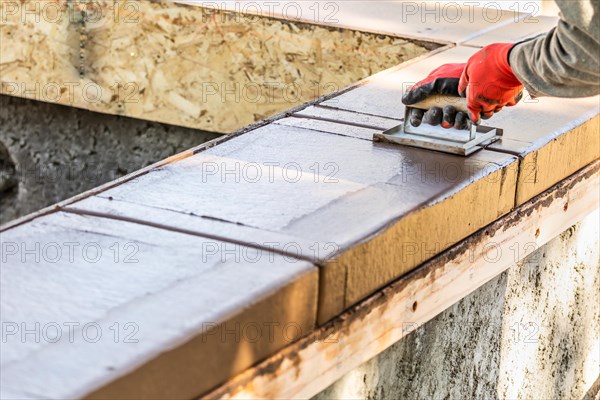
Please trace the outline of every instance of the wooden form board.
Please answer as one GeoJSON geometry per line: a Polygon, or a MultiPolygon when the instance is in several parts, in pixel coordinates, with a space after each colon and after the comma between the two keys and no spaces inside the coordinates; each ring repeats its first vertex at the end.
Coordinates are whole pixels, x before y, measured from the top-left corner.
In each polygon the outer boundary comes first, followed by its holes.
{"type": "Polygon", "coordinates": [[[3,399],[81,398],[117,398],[122,399],[191,398],[216,386],[313,329],[316,316],[318,281],[317,269],[309,262],[228,242],[111,219],[58,212],[2,232],[1,313],[3,328],[1,390],[3,399]]]}
{"type": "Polygon", "coordinates": [[[490,121],[505,129],[504,139],[488,147],[491,151],[505,151],[520,156],[520,169],[517,188],[516,203],[521,204],[593,161],[600,157],[600,125],[598,97],[578,99],[539,98],[530,103],[526,103],[506,110],[496,116],[490,121]]]}
{"type": "MultiPolygon", "coordinates": [[[[521,204],[600,157],[600,137],[599,96],[579,99],[539,98],[534,99],[526,92],[524,98],[516,107],[506,108],[485,123],[503,128],[504,136],[502,140],[489,146],[489,150],[505,151],[519,156],[521,160],[517,188],[516,205],[521,204]]],[[[558,16],[529,15],[504,27],[497,27],[463,42],[467,46],[482,47],[495,42],[518,42],[550,31],[557,24],[558,16]]]]}
{"type": "Polygon", "coordinates": [[[370,293],[413,268],[425,260],[506,213],[513,207],[517,165],[515,156],[484,151],[468,158],[385,144],[376,144],[368,140],[307,129],[272,124],[247,133],[193,156],[155,170],[134,180],[101,193],[95,198],[74,203],[70,206],[84,212],[99,212],[138,219],[153,223],[168,223],[200,232],[221,232],[230,239],[247,242],[253,240],[261,247],[274,246],[277,251],[296,251],[296,256],[320,264],[319,323],[325,322],[370,293]],[[282,140],[285,146],[273,145],[282,140]]]}
{"type": "Polygon", "coordinates": [[[283,398],[305,399],[314,396],[348,372],[382,352],[422,324],[430,320],[457,301],[463,298],[592,212],[598,212],[600,201],[598,192],[600,163],[596,162],[481,230],[466,240],[437,256],[420,267],[346,312],[325,326],[254,367],[249,369],[202,398],[212,399],[283,398]]]}

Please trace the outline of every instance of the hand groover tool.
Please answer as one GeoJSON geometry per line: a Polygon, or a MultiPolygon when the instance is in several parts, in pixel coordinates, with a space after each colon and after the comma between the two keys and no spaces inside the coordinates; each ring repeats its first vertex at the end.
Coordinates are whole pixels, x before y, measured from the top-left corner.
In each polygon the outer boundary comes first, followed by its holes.
{"type": "Polygon", "coordinates": [[[430,97],[423,101],[406,107],[403,124],[380,133],[373,134],[373,140],[379,142],[386,142],[433,150],[442,152],[467,156],[502,137],[503,131],[499,128],[471,124],[470,129],[461,130],[453,128],[444,128],[423,123],[419,127],[412,126],[409,120],[411,109],[416,108],[426,110],[435,107],[443,108],[448,105],[454,106],[457,110],[469,115],[466,99],[461,97],[438,95],[430,97]]]}

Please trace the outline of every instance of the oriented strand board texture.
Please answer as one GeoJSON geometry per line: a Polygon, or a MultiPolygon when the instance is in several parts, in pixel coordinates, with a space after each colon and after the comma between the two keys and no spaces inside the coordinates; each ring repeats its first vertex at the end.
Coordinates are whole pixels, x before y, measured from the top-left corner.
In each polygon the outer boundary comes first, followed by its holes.
{"type": "Polygon", "coordinates": [[[36,0],[24,3],[10,2],[11,7],[3,3],[3,20],[0,32],[0,68],[2,93],[70,105],[101,112],[118,114],[223,133],[234,131],[251,123],[347,86],[387,68],[428,52],[426,48],[404,39],[359,32],[213,10],[163,1],[96,1],[36,0]]]}

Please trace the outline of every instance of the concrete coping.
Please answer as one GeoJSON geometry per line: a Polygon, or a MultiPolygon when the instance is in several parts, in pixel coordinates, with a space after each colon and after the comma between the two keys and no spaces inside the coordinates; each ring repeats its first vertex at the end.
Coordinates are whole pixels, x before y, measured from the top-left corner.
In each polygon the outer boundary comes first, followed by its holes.
{"type": "Polygon", "coordinates": [[[209,390],[340,314],[349,308],[599,158],[597,98],[572,100],[542,99],[509,109],[488,122],[504,128],[504,140],[467,158],[413,148],[372,142],[369,135],[398,123],[404,112],[399,98],[405,86],[441,63],[463,60],[477,48],[456,45],[374,77],[358,87],[225,138],[203,146],[3,227],[1,239],[3,252],[1,302],[3,328],[12,329],[9,342],[3,343],[2,398],[117,398],[193,397],[209,390]],[[73,343],[68,335],[50,336],[57,327],[72,326],[76,339],[73,343]],[[134,249],[137,263],[124,263],[134,249]]]}

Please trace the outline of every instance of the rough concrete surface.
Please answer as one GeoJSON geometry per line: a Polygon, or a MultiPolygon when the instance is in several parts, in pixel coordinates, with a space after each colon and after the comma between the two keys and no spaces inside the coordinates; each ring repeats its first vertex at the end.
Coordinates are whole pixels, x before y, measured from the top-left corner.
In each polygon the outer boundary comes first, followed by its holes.
{"type": "Polygon", "coordinates": [[[218,134],[124,117],[96,113],[74,108],[8,96],[0,96],[0,224],[6,222],[97,186],[196,145],[218,137],[218,134]]]}
{"type": "Polygon", "coordinates": [[[417,328],[407,320],[405,327],[412,331],[408,336],[371,360],[347,374],[314,398],[314,400],[337,399],[550,399],[592,399],[597,396],[600,367],[600,312],[599,215],[597,211],[568,230],[426,324],[417,328]]]}

